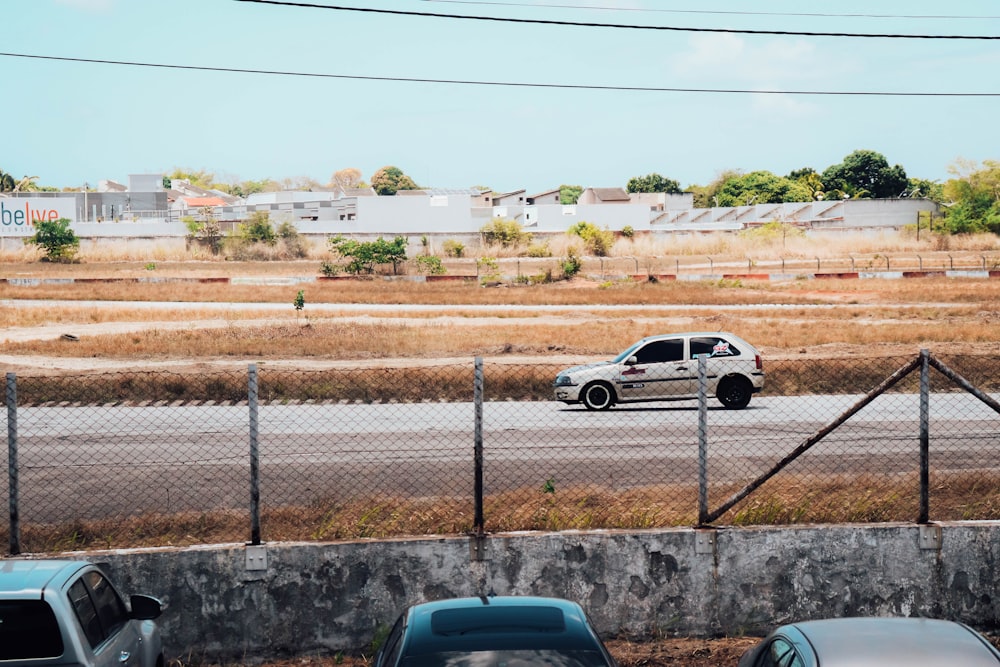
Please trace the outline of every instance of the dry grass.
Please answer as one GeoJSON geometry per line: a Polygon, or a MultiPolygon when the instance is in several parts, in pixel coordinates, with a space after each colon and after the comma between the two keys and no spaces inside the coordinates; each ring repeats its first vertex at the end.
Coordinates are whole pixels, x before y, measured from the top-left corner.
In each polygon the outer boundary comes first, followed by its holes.
{"type": "MultiPolygon", "coordinates": [[[[697,524],[697,486],[693,483],[621,490],[597,487],[560,487],[551,494],[543,489],[519,489],[486,497],[484,504],[487,532],[617,529],[629,530],[697,524]]],[[[739,526],[820,523],[914,522],[918,515],[919,487],[915,474],[893,478],[865,475],[820,477],[782,473],[745,502],[719,519],[718,524],[739,526]]],[[[471,498],[422,498],[375,496],[342,500],[329,499],[308,506],[264,507],[260,525],[270,541],[329,541],[431,535],[465,535],[475,530],[471,498]]],[[[242,542],[250,538],[246,513],[229,511],[141,515],[55,525],[28,524],[22,527],[22,544],[25,551],[43,553],[74,550],[171,546],[242,542]]],[[[1000,513],[1000,477],[990,473],[935,474],[931,491],[934,519],[939,521],[993,519],[1000,513]]],[[[710,489],[712,507],[736,491],[738,485],[710,489]]]]}

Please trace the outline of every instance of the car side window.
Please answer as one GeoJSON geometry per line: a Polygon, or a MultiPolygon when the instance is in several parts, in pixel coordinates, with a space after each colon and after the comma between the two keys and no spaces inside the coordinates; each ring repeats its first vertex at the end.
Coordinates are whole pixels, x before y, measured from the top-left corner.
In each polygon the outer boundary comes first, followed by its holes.
{"type": "Polygon", "coordinates": [[[382,667],[394,665],[398,657],[402,644],[401,639],[403,627],[403,616],[400,616],[397,620],[387,637],[383,648],[381,652],[381,658],[376,662],[376,667],[382,667]]]}
{"type": "Polygon", "coordinates": [[[700,356],[718,357],[735,356],[739,355],[740,351],[727,340],[719,337],[695,337],[690,340],[690,358],[694,359],[700,356]]]}
{"type": "Polygon", "coordinates": [[[70,588],[68,592],[69,599],[82,629],[91,647],[97,647],[103,640],[103,635],[97,609],[92,600],[86,585],[82,579],[78,579],[70,588]]]}
{"type": "Polygon", "coordinates": [[[97,571],[89,571],[84,576],[91,590],[105,638],[112,636],[120,630],[128,621],[128,613],[123,602],[107,578],[97,571]]]}
{"type": "Polygon", "coordinates": [[[683,361],[684,343],[683,339],[670,339],[651,342],[636,351],[637,363],[644,364],[683,361]]]}
{"type": "Polygon", "coordinates": [[[793,645],[785,639],[779,637],[772,642],[759,667],[804,667],[801,657],[797,654],[793,645]]]}

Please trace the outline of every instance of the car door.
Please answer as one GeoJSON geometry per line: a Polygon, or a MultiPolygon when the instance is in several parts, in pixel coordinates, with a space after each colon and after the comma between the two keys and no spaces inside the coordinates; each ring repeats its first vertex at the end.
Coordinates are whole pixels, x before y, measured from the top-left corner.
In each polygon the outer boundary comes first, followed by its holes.
{"type": "Polygon", "coordinates": [[[646,400],[691,395],[694,387],[692,372],[692,364],[685,357],[685,339],[681,337],[652,340],[636,349],[635,353],[619,366],[619,379],[621,396],[625,400],[646,400]]]}
{"type": "Polygon", "coordinates": [[[93,664],[98,667],[137,667],[141,666],[140,637],[135,624],[131,622],[125,605],[107,578],[97,570],[86,570],[69,588],[68,595],[93,655],[93,664]]]}

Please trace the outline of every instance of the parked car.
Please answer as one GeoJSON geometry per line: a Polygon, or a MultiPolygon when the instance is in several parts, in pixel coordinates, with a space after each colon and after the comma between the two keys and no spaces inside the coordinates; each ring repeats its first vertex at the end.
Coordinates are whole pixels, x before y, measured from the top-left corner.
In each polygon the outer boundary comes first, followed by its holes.
{"type": "Polygon", "coordinates": [[[761,391],[764,385],[764,371],[760,353],[745,340],[729,332],[694,332],[651,336],[636,342],[612,360],[569,368],[559,372],[554,383],[555,399],[568,404],[583,403],[589,410],[607,410],[616,404],[645,401],[678,400],[696,398],[698,394],[698,356],[707,356],[707,393],[717,398],[728,409],[743,409],[749,404],[752,394],[761,391]]]}
{"type": "Polygon", "coordinates": [[[508,596],[492,596],[451,599],[414,605],[401,613],[375,657],[374,667],[480,667],[484,665],[526,667],[533,663],[563,667],[615,667],[615,662],[594,630],[582,608],[574,602],[555,598],[508,596]]]}
{"type": "Polygon", "coordinates": [[[964,667],[997,666],[1000,662],[1000,653],[982,636],[966,625],[951,621],[917,618],[839,618],[802,622],[780,626],[774,630],[759,644],[745,653],[739,661],[738,667],[927,667],[960,666],[964,667]]]}
{"type": "Polygon", "coordinates": [[[164,663],[160,633],[154,621],[161,613],[162,605],[157,599],[143,595],[132,595],[127,606],[107,575],[100,567],[84,561],[0,559],[0,666],[7,667],[58,665],[75,665],[93,667],[163,667],[164,663]]]}

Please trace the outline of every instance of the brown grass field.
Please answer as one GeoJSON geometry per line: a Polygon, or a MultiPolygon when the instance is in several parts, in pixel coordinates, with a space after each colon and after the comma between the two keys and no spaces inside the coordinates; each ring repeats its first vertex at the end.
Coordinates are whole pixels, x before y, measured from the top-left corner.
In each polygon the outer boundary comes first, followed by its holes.
{"type": "MultiPolygon", "coordinates": [[[[616,246],[617,260],[588,264],[583,278],[546,284],[482,288],[477,282],[431,283],[376,279],[277,285],[196,282],[205,278],[236,277],[272,281],[282,277],[317,276],[320,251],[308,261],[255,263],[196,261],[162,252],[146,259],[108,252],[75,265],[42,264],[23,254],[0,257],[1,279],[74,278],[73,284],[28,285],[0,283],[0,366],[19,375],[71,374],[142,367],[191,372],[213,366],[244,367],[252,360],[303,366],[376,364],[401,367],[482,356],[493,362],[562,364],[614,353],[641,336],[672,329],[730,330],[745,336],[770,360],[833,359],[912,354],[924,347],[936,354],[984,354],[995,358],[1000,335],[1000,279],[926,278],[907,280],[719,280],[638,282],[610,275],[631,267],[705,271],[705,254],[728,273],[775,271],[782,263],[806,271],[814,260],[830,267],[870,269],[901,266],[943,269],[953,265],[995,268],[1000,245],[995,239],[932,241],[893,237],[809,245],[799,238],[781,249],[762,244],[736,246],[724,239],[697,239],[671,253],[660,247],[616,246]],[[291,304],[300,288],[307,302],[300,313],[291,304]],[[190,282],[150,283],[154,277],[190,282]],[[415,304],[428,307],[416,313],[402,307],[415,304]],[[26,300],[45,300],[45,306],[26,306],[26,300]],[[164,302],[140,308],[134,302],[164,302]],[[121,306],[77,302],[120,302],[121,306]],[[210,304],[233,303],[223,310],[210,304]]],[[[396,498],[394,509],[379,519],[373,503],[274,510],[263,518],[271,539],[333,540],[404,534],[462,534],[472,525],[451,507],[396,498]]],[[[217,512],[178,516],[147,516],[115,521],[26,527],[24,537],[41,551],[245,541],[246,518],[217,512]]],[[[881,486],[877,494],[829,479],[809,489],[764,492],[726,520],[732,524],[785,523],[798,520],[807,505],[812,519],[835,521],[881,521],[913,516],[913,492],[881,486]]],[[[559,498],[490,498],[515,509],[511,523],[496,530],[555,530],[595,526],[632,527],[694,522],[689,510],[658,505],[652,496],[607,496],[568,488],[559,498]]],[[[623,667],[733,665],[755,637],[715,639],[664,638],[654,641],[611,640],[608,646],[623,667]]],[[[1000,509],[1000,485],[994,479],[942,479],[935,491],[935,508],[957,517],[996,516],[1000,509]],[[970,489],[978,502],[969,506],[970,489]]],[[[281,667],[365,666],[365,656],[300,656],[274,665],[281,667]]],[[[206,664],[194,655],[175,666],[206,664]]],[[[528,261],[517,272],[532,270],[528,261]]]]}

